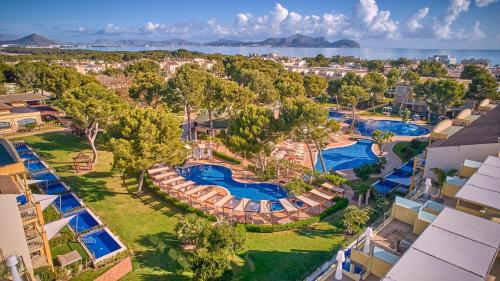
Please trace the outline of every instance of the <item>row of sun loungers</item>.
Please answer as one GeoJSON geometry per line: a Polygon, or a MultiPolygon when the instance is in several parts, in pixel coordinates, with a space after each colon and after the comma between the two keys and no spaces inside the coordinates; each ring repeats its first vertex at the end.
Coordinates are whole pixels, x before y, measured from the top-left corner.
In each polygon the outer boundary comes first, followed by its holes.
{"type": "Polygon", "coordinates": [[[256,216],[258,221],[260,219],[265,223],[271,222],[275,219],[288,218],[293,219],[292,214],[298,221],[302,210],[305,214],[307,210],[315,209],[320,214],[322,206],[330,207],[332,200],[335,196],[344,194],[342,189],[326,183],[319,188],[312,190],[305,194],[296,197],[295,199],[304,203],[300,208],[294,200],[285,198],[279,199],[279,203],[284,207],[280,211],[273,210],[271,202],[267,200],[262,200],[258,202],[253,202],[247,198],[236,199],[233,195],[227,194],[226,190],[216,186],[199,186],[179,175],[169,167],[163,166],[157,166],[148,170],[148,172],[155,183],[165,192],[172,195],[176,195],[179,200],[184,201],[192,206],[197,205],[202,209],[216,213],[221,212],[223,217],[240,221],[247,221],[249,216],[252,222],[256,216]]]}

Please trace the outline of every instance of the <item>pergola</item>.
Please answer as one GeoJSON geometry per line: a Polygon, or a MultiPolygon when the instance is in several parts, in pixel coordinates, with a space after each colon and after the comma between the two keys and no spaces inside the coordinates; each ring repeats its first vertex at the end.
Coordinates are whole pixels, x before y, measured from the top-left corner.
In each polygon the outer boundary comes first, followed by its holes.
{"type": "Polygon", "coordinates": [[[91,157],[86,154],[82,153],[81,151],[78,155],[73,158],[74,170],[75,168],[76,173],[78,173],[91,172],[93,167],[92,165],[92,161],[91,157]]]}

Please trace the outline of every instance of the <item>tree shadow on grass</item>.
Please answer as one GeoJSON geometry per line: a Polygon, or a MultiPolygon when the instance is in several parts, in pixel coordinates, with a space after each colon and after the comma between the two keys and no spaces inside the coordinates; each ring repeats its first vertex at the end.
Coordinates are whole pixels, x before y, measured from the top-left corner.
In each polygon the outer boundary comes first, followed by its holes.
{"type": "Polygon", "coordinates": [[[118,192],[110,190],[107,186],[107,181],[99,179],[107,178],[108,172],[94,172],[86,175],[80,176],[77,175],[67,176],[63,178],[63,181],[75,191],[84,201],[93,202],[101,201],[107,197],[114,196],[117,194],[127,194],[127,192],[118,192]]]}
{"type": "Polygon", "coordinates": [[[145,235],[139,237],[136,242],[143,246],[146,250],[135,252],[135,258],[139,268],[147,268],[156,271],[161,274],[141,274],[141,280],[190,280],[184,274],[189,271],[189,266],[187,262],[186,256],[182,249],[179,248],[179,243],[175,236],[172,233],[164,232],[145,235]]]}
{"type": "Polygon", "coordinates": [[[142,203],[149,206],[150,207],[154,210],[162,213],[165,215],[169,216],[173,216],[180,215],[178,214],[183,212],[177,208],[172,204],[158,197],[154,194],[150,192],[146,192],[138,196],[138,200],[142,203]]]}
{"type": "Polygon", "coordinates": [[[234,276],[234,280],[253,280],[288,281],[303,280],[318,267],[333,256],[334,251],[308,251],[292,249],[286,252],[276,251],[249,251],[242,254],[241,257],[245,262],[242,266],[233,265],[234,276]]]}

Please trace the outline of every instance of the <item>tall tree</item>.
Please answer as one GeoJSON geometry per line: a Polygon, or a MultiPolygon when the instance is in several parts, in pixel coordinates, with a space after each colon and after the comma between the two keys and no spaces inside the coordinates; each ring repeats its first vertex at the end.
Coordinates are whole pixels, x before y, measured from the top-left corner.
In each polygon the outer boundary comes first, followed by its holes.
{"type": "Polygon", "coordinates": [[[160,72],[160,67],[159,65],[156,61],[145,59],[133,63],[127,66],[124,71],[126,75],[131,76],[133,76],[140,73],[149,72],[159,74],[160,72]]]}
{"type": "Polygon", "coordinates": [[[325,100],[325,96],[328,85],[328,83],[326,79],[317,75],[311,74],[313,75],[308,75],[304,77],[304,84],[305,92],[308,97],[314,98],[318,98],[322,100],[325,100]]]}
{"type": "Polygon", "coordinates": [[[323,173],[325,174],[327,173],[326,166],[323,155],[323,151],[324,145],[328,142],[328,138],[331,134],[335,134],[341,130],[341,125],[338,121],[331,119],[328,120],[320,119],[318,124],[313,128],[311,130],[311,138],[314,142],[319,154],[320,164],[321,162],[323,173]]]}
{"type": "Polygon", "coordinates": [[[367,67],[368,71],[371,71],[383,73],[384,71],[384,62],[381,60],[369,60],[367,63],[367,67]]]}
{"type": "Polygon", "coordinates": [[[305,94],[304,84],[303,77],[299,73],[293,72],[287,72],[282,73],[274,83],[277,90],[280,96],[280,99],[283,100],[287,98],[291,98],[295,97],[304,96],[305,94]]]}
{"type": "Polygon", "coordinates": [[[419,84],[420,79],[420,75],[416,72],[412,70],[408,70],[404,72],[402,76],[402,79],[410,83],[410,85],[415,86],[418,82],[419,84]]]}
{"type": "Polygon", "coordinates": [[[426,102],[430,110],[431,111],[440,114],[445,114],[448,106],[455,104],[461,101],[465,93],[465,89],[464,85],[457,81],[452,79],[444,79],[442,80],[429,80],[423,83],[419,83],[415,88],[415,93],[418,98],[420,98],[426,102]]]}
{"type": "Polygon", "coordinates": [[[354,131],[354,126],[356,119],[356,112],[358,104],[365,101],[369,100],[369,95],[363,87],[354,85],[342,85],[339,91],[339,102],[345,106],[350,107],[352,112],[351,131],[354,131]]]}
{"type": "Polygon", "coordinates": [[[388,89],[389,88],[393,88],[399,82],[401,78],[401,74],[398,68],[393,68],[388,72],[387,77],[387,81],[386,81],[388,89]]]}
{"type": "Polygon", "coordinates": [[[207,76],[205,72],[201,70],[197,64],[185,64],[177,70],[176,74],[172,78],[168,80],[165,98],[167,105],[176,109],[183,107],[186,115],[188,126],[188,140],[192,141],[191,122],[191,113],[194,108],[200,105],[202,99],[207,76]]]}
{"type": "Polygon", "coordinates": [[[382,98],[387,88],[386,81],[385,77],[381,73],[377,72],[368,72],[363,78],[365,86],[365,87],[370,94],[370,98],[372,105],[374,112],[375,110],[375,106],[382,98]]]}
{"type": "Polygon", "coordinates": [[[499,84],[493,76],[485,70],[484,71],[478,72],[476,76],[472,77],[472,80],[469,86],[468,96],[473,99],[478,101],[487,98],[494,100],[500,100],[500,93],[497,89],[499,84]]]}
{"type": "Polygon", "coordinates": [[[384,151],[384,146],[392,141],[392,137],[393,138],[395,134],[393,132],[389,131],[375,130],[372,134],[372,138],[374,142],[375,142],[379,149],[379,155],[382,156],[384,151]]]}
{"type": "Polygon", "coordinates": [[[156,73],[152,72],[142,72],[136,74],[133,79],[132,84],[129,89],[129,96],[133,99],[143,104],[150,106],[156,107],[160,101],[163,96],[165,96],[166,86],[166,82],[164,78],[156,73]]]}
{"type": "Polygon", "coordinates": [[[97,134],[107,128],[115,116],[119,114],[121,110],[124,106],[118,96],[108,90],[102,85],[94,83],[90,83],[83,86],[65,92],[61,97],[60,104],[68,117],[69,117],[84,130],[85,135],[93,151],[93,162],[97,163],[97,150],[95,144],[97,134]]]}
{"type": "Polygon", "coordinates": [[[263,104],[270,104],[275,102],[279,100],[279,96],[278,92],[274,86],[272,78],[267,75],[263,72],[253,69],[241,69],[242,84],[246,86],[257,95],[257,101],[263,104]]]}
{"type": "Polygon", "coordinates": [[[447,76],[447,71],[442,63],[435,61],[420,61],[419,65],[417,67],[417,71],[421,76],[428,77],[443,78],[447,76]]]}
{"type": "Polygon", "coordinates": [[[146,170],[156,163],[165,163],[171,166],[181,164],[186,158],[187,154],[182,141],[181,142],[182,129],[180,128],[181,122],[178,117],[171,113],[165,111],[160,108],[138,108],[132,109],[121,115],[115,124],[111,127],[110,134],[110,144],[113,151],[113,170],[122,172],[129,171],[135,171],[139,172],[138,188],[136,192],[141,193],[146,170]]]}

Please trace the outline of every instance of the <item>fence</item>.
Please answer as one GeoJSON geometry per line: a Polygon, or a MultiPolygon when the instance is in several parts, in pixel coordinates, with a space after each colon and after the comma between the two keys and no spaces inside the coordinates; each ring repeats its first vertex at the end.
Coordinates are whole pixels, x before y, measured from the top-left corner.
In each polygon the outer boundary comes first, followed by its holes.
{"type": "Polygon", "coordinates": [[[97,281],[117,281],[131,271],[132,271],[132,268],[131,259],[129,255],[128,257],[118,263],[108,270],[103,274],[94,280],[97,281]]]}

